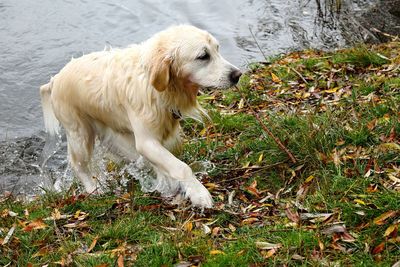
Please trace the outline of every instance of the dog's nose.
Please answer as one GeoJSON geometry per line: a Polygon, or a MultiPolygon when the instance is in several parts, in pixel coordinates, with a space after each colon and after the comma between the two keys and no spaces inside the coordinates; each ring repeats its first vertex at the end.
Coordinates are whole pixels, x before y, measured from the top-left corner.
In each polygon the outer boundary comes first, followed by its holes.
{"type": "Polygon", "coordinates": [[[242,72],[240,70],[236,69],[234,70],[230,73],[230,81],[235,84],[239,81],[240,76],[241,78],[242,72]]]}

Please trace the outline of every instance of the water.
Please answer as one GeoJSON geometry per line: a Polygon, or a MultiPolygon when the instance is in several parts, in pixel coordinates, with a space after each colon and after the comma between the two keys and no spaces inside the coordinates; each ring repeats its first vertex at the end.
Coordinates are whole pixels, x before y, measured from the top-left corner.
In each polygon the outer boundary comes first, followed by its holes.
{"type": "MultiPolygon", "coordinates": [[[[189,23],[209,31],[220,41],[222,55],[231,62],[244,68],[249,61],[264,60],[260,47],[266,56],[274,55],[292,50],[313,47],[328,49],[342,47],[350,43],[362,41],[366,38],[375,38],[357,20],[357,15],[372,5],[375,1],[300,0],[296,1],[268,0],[218,0],[162,1],[158,0],[86,1],[59,1],[43,0],[39,2],[27,0],[5,0],[0,2],[0,150],[1,154],[0,171],[0,189],[8,188],[23,176],[23,184],[36,184],[38,170],[35,166],[35,160],[43,146],[43,123],[38,88],[63,67],[70,59],[93,51],[102,50],[106,44],[115,47],[124,46],[147,39],[154,33],[174,24],[189,23]],[[30,156],[24,157],[27,152],[30,156]]],[[[55,164],[65,168],[65,162],[61,157],[55,164]]]]}

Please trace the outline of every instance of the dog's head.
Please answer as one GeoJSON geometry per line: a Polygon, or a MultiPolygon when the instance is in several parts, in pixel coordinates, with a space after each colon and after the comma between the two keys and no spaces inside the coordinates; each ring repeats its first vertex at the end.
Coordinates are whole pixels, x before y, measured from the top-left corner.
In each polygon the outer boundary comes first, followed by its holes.
{"type": "Polygon", "coordinates": [[[193,26],[183,25],[172,27],[157,34],[151,40],[153,57],[151,59],[150,76],[150,80],[152,84],[157,90],[162,91],[168,88],[172,82],[177,86],[196,94],[199,88],[228,88],[236,84],[242,74],[239,69],[231,64],[223,58],[219,52],[219,43],[212,35],[193,26]]]}

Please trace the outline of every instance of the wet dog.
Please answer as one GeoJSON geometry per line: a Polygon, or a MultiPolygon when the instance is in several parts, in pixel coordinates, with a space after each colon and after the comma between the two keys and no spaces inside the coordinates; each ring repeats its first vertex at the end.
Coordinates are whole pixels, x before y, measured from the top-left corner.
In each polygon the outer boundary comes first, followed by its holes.
{"type": "Polygon", "coordinates": [[[180,192],[191,201],[194,206],[205,207],[212,207],[212,197],[206,188],[197,180],[189,166],[170,153],[180,144],[180,129],[179,118],[186,117],[199,119],[206,113],[199,104],[196,97],[201,88],[229,88],[237,83],[241,75],[239,69],[228,62],[220,55],[218,42],[212,35],[193,26],[181,25],[171,27],[157,34],[140,44],[130,46],[124,49],[116,49],[92,53],[72,60],[46,84],[41,86],[40,90],[46,130],[51,136],[60,132],[60,123],[64,127],[67,137],[69,161],[76,175],[89,193],[96,191],[98,187],[96,180],[92,177],[88,166],[91,159],[96,137],[111,144],[133,162],[140,154],[153,166],[157,174],[178,184],[180,192]]]}

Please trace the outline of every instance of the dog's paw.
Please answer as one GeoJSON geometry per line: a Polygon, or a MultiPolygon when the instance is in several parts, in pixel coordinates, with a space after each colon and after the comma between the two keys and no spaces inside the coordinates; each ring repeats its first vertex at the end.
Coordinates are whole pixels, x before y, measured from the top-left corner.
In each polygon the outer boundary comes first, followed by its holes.
{"type": "Polygon", "coordinates": [[[187,183],[188,182],[184,183],[184,188],[185,196],[190,199],[191,202],[193,206],[203,208],[212,208],[213,204],[212,196],[209,192],[199,181],[195,180],[195,181],[187,183]]]}

